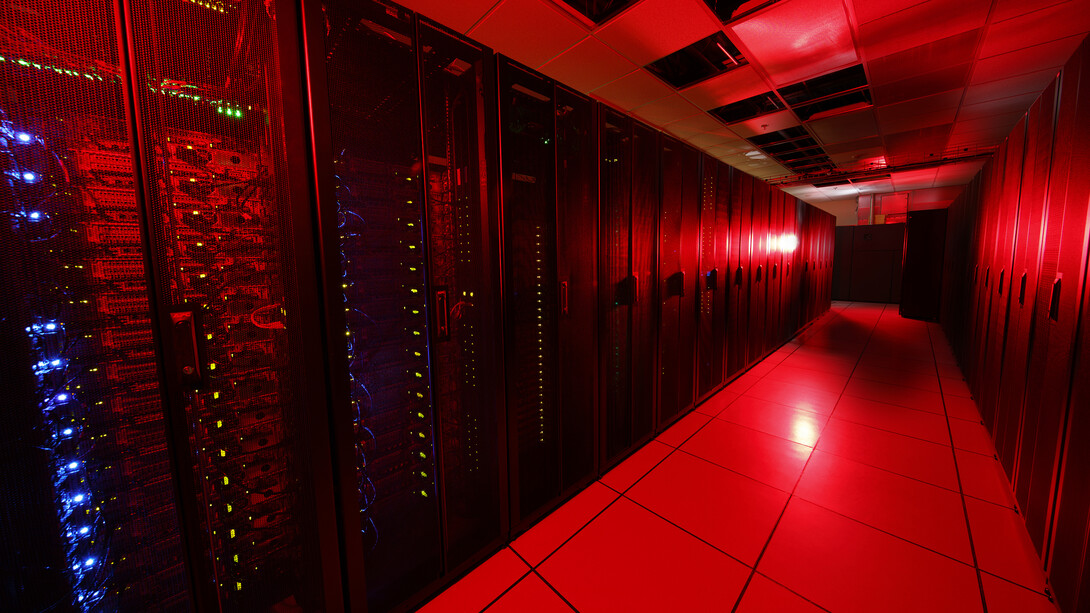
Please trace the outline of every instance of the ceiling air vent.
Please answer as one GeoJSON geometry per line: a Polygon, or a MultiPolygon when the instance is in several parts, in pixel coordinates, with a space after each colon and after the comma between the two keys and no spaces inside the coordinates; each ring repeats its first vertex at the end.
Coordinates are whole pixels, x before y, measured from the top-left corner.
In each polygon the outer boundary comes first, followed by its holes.
{"type": "Polygon", "coordinates": [[[778,0],[704,0],[722,22],[726,23],[740,18],[760,9],[775,3],[778,0]]]}
{"type": "Polygon", "coordinates": [[[782,165],[799,174],[808,173],[823,170],[832,170],[834,166],[830,159],[818,143],[801,127],[794,127],[748,138],[748,141],[762,150],[782,165]]]}
{"type": "Polygon", "coordinates": [[[710,36],[685,47],[644,67],[669,84],[679,89],[749,63],[739,50],[730,41],[723,32],[717,32],[710,36]]]}
{"type": "Polygon", "coordinates": [[[777,90],[786,103],[793,109],[800,120],[806,121],[835,110],[842,111],[867,106],[872,103],[872,98],[862,64],[841,70],[777,90]]]}
{"type": "Polygon", "coordinates": [[[586,17],[596,24],[600,24],[606,21],[624,9],[635,3],[637,0],[563,0],[564,3],[570,6],[578,12],[586,17]]]}
{"type": "Polygon", "coordinates": [[[760,116],[785,108],[778,98],[771,91],[708,111],[728,125],[760,116]]]}

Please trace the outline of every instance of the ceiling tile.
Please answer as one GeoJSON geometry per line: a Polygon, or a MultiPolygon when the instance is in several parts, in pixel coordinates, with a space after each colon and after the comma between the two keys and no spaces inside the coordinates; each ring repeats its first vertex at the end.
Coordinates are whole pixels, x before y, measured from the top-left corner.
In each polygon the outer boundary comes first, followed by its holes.
{"type": "Polygon", "coordinates": [[[971,181],[980,171],[986,162],[986,160],[976,160],[972,161],[952,164],[947,164],[940,167],[936,176],[935,183],[936,187],[940,187],[952,185],[962,185],[971,181]]]}
{"type": "Polygon", "coordinates": [[[589,91],[623,76],[637,69],[635,65],[593,37],[588,37],[542,67],[541,71],[563,83],[584,92],[589,91]]]}
{"type": "Polygon", "coordinates": [[[667,96],[632,109],[632,113],[646,121],[659,126],[684,118],[703,113],[699,108],[677,94],[667,96]]]}
{"type": "Polygon", "coordinates": [[[762,134],[801,125],[791,110],[785,110],[756,118],[730,126],[733,131],[744,138],[748,138],[762,134]]]}
{"type": "Polygon", "coordinates": [[[741,139],[736,138],[728,142],[707,148],[708,153],[712,154],[718,158],[721,157],[733,155],[754,149],[752,145],[741,139]]]}
{"type": "Polygon", "coordinates": [[[935,67],[945,67],[965,64],[973,61],[979,39],[983,29],[977,28],[949,37],[919,45],[906,50],[881,57],[870,59],[868,63],[868,73],[873,84],[883,84],[902,80],[914,76],[935,72],[935,67]]]}
{"type": "Polygon", "coordinates": [[[1027,94],[994,100],[990,100],[971,105],[962,106],[958,111],[957,119],[961,121],[980,119],[1013,113],[1021,115],[1026,113],[1034,101],[1040,97],[1039,93],[1034,92],[1027,94]]]}
{"type": "Polygon", "coordinates": [[[922,169],[898,172],[892,173],[892,181],[896,191],[902,191],[928,188],[932,187],[937,173],[937,168],[922,169]]]}
{"type": "Polygon", "coordinates": [[[885,153],[885,148],[879,145],[877,146],[867,147],[834,153],[829,154],[830,159],[838,166],[844,169],[854,169],[863,167],[868,161],[883,158],[885,153]]]}
{"type": "Polygon", "coordinates": [[[892,179],[888,178],[869,181],[865,181],[857,182],[853,181],[853,184],[861,194],[869,194],[893,192],[894,191],[892,179]]]}
{"type": "Polygon", "coordinates": [[[730,26],[748,51],[750,61],[763,67],[777,87],[825,74],[834,70],[857,62],[858,57],[842,0],[787,0],[774,5],[768,10],[730,26]]]}
{"type": "Polygon", "coordinates": [[[992,149],[999,145],[1009,133],[1009,129],[1006,134],[1001,128],[977,132],[962,132],[952,133],[948,145],[948,151],[969,152],[992,149]]]}
{"type": "Polygon", "coordinates": [[[907,8],[924,2],[926,0],[853,0],[856,18],[858,24],[863,24],[888,15],[898,12],[907,8]]]}
{"type": "Polygon", "coordinates": [[[704,149],[720,145],[731,143],[737,143],[737,137],[730,135],[726,135],[722,133],[706,132],[703,132],[688,136],[685,140],[697,147],[704,149]]]}
{"type": "Polygon", "coordinates": [[[668,96],[673,92],[671,88],[649,73],[642,69],[638,69],[625,76],[596,89],[590,93],[625,110],[630,110],[654,100],[668,96]]]}
{"type": "Polygon", "coordinates": [[[721,25],[707,6],[700,0],[644,0],[595,31],[595,36],[638,65],[643,66],[672,53],[721,29],[721,25]]]}
{"type": "Polygon", "coordinates": [[[973,70],[972,83],[982,83],[1039,71],[1064,65],[1084,38],[1083,34],[1062,39],[979,60],[973,70]]]}
{"type": "Polygon", "coordinates": [[[1055,78],[1060,69],[1054,68],[1000,80],[970,85],[967,89],[963,104],[971,105],[986,101],[1033,93],[1040,94],[1055,78]]]}
{"type": "Polygon", "coordinates": [[[950,124],[946,124],[909,131],[884,135],[884,140],[890,165],[896,165],[925,160],[933,157],[937,159],[941,158],[946,145],[951,128],[950,124]]]}
{"type": "Polygon", "coordinates": [[[828,154],[841,154],[865,149],[882,148],[883,144],[881,137],[873,137],[851,142],[827,145],[823,147],[828,154]]]}
{"type": "Polygon", "coordinates": [[[572,17],[538,0],[506,0],[476,26],[469,31],[469,35],[476,40],[532,68],[536,69],[574,45],[587,36],[587,29],[572,17]],[[526,32],[534,32],[534,36],[527,36],[526,32]]]}
{"type": "Polygon", "coordinates": [[[953,66],[945,67],[938,70],[906,79],[872,86],[876,103],[883,106],[914,99],[964,87],[969,79],[972,63],[966,63],[953,66]]]}
{"type": "Polygon", "coordinates": [[[751,64],[742,67],[697,84],[681,91],[682,95],[704,110],[708,110],[751,97],[769,91],[769,87],[751,64]]]}
{"type": "Polygon", "coordinates": [[[724,129],[723,124],[705,113],[696,115],[679,120],[667,125],[670,127],[679,127],[694,130],[700,132],[722,132],[724,129]]]}
{"type": "Polygon", "coordinates": [[[998,134],[1000,138],[1005,138],[1012,130],[1025,113],[1025,109],[1001,115],[997,115],[974,119],[959,119],[954,126],[951,136],[969,133],[985,133],[998,134]]]}
{"type": "Polygon", "coordinates": [[[877,111],[879,124],[884,133],[894,133],[938,125],[951,123],[955,120],[964,90],[956,89],[945,92],[888,106],[879,107],[877,111]]]}
{"type": "Polygon", "coordinates": [[[997,0],[992,12],[991,20],[993,24],[1003,21],[1051,6],[1064,3],[1068,0],[997,0]]]}
{"type": "Polygon", "coordinates": [[[868,108],[808,122],[807,125],[816,136],[825,144],[839,143],[858,140],[864,138],[878,135],[878,126],[873,108],[868,108]]]}
{"type": "Polygon", "coordinates": [[[927,42],[950,37],[957,34],[982,27],[985,23],[992,0],[932,0],[859,26],[858,33],[863,55],[867,59],[881,57],[916,47],[927,42]]]}
{"type": "Polygon", "coordinates": [[[451,2],[447,0],[407,0],[399,3],[404,7],[417,12],[445,26],[458,32],[464,33],[476,23],[494,6],[501,0],[461,0],[457,2],[451,2]]]}
{"type": "Polygon", "coordinates": [[[1066,2],[1051,6],[1011,19],[993,24],[988,28],[979,57],[990,57],[1046,42],[1084,33],[1090,30],[1090,13],[1085,0],[1070,0],[1066,2]]]}

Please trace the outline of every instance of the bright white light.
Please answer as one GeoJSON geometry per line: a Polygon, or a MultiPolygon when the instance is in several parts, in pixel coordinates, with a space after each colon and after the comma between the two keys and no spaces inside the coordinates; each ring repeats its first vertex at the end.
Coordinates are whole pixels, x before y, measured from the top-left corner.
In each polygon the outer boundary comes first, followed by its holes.
{"type": "Polygon", "coordinates": [[[799,242],[797,236],[793,234],[784,234],[779,237],[779,249],[783,252],[789,253],[796,250],[799,242]]]}
{"type": "Polygon", "coordinates": [[[69,436],[73,434],[73,429],[71,428],[67,428],[62,431],[62,435],[69,436]]]}
{"type": "Polygon", "coordinates": [[[55,359],[50,362],[51,365],[55,367],[60,366],[61,362],[61,360],[59,359],[55,359]]]}
{"type": "Polygon", "coordinates": [[[56,329],[56,324],[54,323],[49,323],[45,325],[45,329],[49,331],[52,331],[56,329]]]}
{"type": "Polygon", "coordinates": [[[95,558],[87,558],[85,561],[85,566],[89,567],[94,565],[95,561],[96,561],[95,558]]]}
{"type": "Polygon", "coordinates": [[[25,183],[35,183],[38,179],[38,175],[35,173],[27,171],[22,174],[22,177],[25,183]]]}
{"type": "Polygon", "coordinates": [[[78,469],[79,465],[79,462],[75,461],[72,462],[68,464],[68,469],[73,470],[78,469]]]}
{"type": "Polygon", "coordinates": [[[56,400],[59,402],[63,402],[67,401],[69,397],[67,394],[64,393],[57,395],[56,400]]]}
{"type": "Polygon", "coordinates": [[[78,494],[73,497],[73,501],[77,503],[82,503],[86,497],[82,494],[78,494]]]}
{"type": "Polygon", "coordinates": [[[40,219],[41,217],[41,213],[37,211],[33,211],[28,214],[28,218],[35,221],[40,219]]]}
{"type": "Polygon", "coordinates": [[[80,527],[79,533],[82,534],[87,534],[89,531],[89,527],[85,526],[81,528],[80,527]]]}
{"type": "Polygon", "coordinates": [[[21,142],[26,143],[31,142],[32,138],[30,134],[24,132],[20,132],[16,134],[17,140],[21,142]]]}

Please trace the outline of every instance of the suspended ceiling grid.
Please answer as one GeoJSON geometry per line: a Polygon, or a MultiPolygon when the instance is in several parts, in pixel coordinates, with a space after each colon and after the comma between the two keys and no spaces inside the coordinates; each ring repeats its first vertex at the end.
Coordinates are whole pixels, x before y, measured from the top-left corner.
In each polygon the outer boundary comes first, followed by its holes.
{"type": "MultiPolygon", "coordinates": [[[[814,205],[841,208],[859,194],[922,190],[949,195],[953,186],[965,185],[978,172],[987,153],[1001,142],[1090,31],[1090,3],[1085,0],[789,0],[748,2],[723,21],[704,0],[636,0],[598,24],[561,0],[405,0],[400,3],[576,89],[641,118],[749,174],[783,184],[789,192],[814,205]],[[720,31],[743,59],[725,72],[679,89],[659,78],[646,67],[720,31]],[[813,115],[785,102],[784,89],[802,89],[826,76],[858,65],[864,69],[867,100],[813,115]],[[799,141],[816,142],[832,170],[800,173],[779,162],[752,142],[775,140],[778,131],[799,141]],[[721,120],[711,111],[766,93],[777,107],[765,114],[731,123],[721,120]],[[857,177],[850,183],[820,187],[822,172],[857,177]]],[[[591,5],[625,4],[607,0],[591,0],[591,5]]]]}

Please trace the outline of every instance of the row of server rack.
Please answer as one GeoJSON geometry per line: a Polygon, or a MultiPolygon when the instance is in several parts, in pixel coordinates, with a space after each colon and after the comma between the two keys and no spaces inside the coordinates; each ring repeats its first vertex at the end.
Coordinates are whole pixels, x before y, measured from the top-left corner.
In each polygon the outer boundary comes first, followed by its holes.
{"type": "Polygon", "coordinates": [[[1055,597],[1064,611],[1086,611],[1090,606],[1090,568],[1087,564],[1087,545],[1090,534],[1090,489],[1086,488],[1090,459],[1090,325],[1090,285],[1086,284],[1090,235],[1090,180],[1085,142],[1090,139],[1090,50],[1085,42],[1010,134],[989,163],[950,209],[946,256],[948,273],[944,281],[942,320],[1010,482],[1033,544],[1045,565],[1055,597]]]}
{"type": "Polygon", "coordinates": [[[288,0],[27,0],[0,7],[0,370],[0,610],[13,612],[200,611],[245,612],[388,611],[414,607],[625,457],[829,308],[833,217],[395,5],[371,0],[296,3],[288,0]]]}

